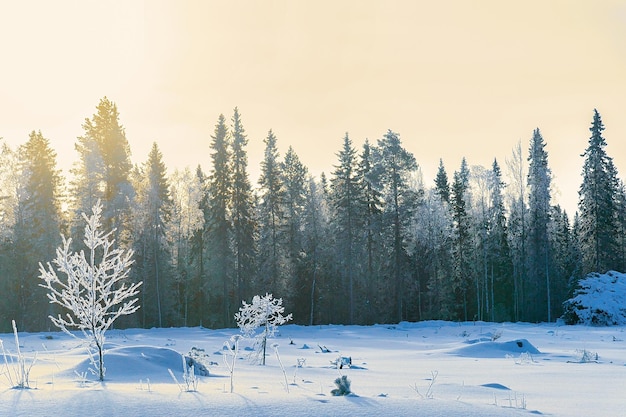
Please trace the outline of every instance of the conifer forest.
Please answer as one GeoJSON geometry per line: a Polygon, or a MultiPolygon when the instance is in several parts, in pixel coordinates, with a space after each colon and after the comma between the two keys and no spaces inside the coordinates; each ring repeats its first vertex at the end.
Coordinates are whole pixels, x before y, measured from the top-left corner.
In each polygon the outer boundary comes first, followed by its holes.
{"type": "Polygon", "coordinates": [[[590,272],[626,271],[626,188],[607,152],[600,112],[590,110],[587,148],[563,150],[584,160],[577,211],[570,214],[554,203],[552,178],[546,144],[540,129],[529,130],[530,147],[513,146],[510,157],[487,166],[475,166],[464,159],[451,167],[440,160],[436,180],[425,182],[420,173],[418,157],[404,149],[400,132],[389,130],[370,142],[338,132],[334,164],[327,173],[313,177],[291,146],[282,156],[278,150],[278,137],[269,129],[257,180],[251,180],[244,115],[236,108],[226,116],[217,115],[212,132],[207,132],[205,162],[211,169],[191,168],[168,170],[156,142],[142,164],[133,164],[121,114],[114,102],[104,97],[82,127],[82,135],[75,140],[76,158],[71,171],[64,173],[57,167],[57,155],[43,131],[33,131],[20,147],[12,148],[0,139],[0,318],[0,331],[7,332],[13,318],[21,331],[44,331],[52,327],[48,315],[62,313],[57,305],[49,303],[39,277],[39,263],[51,262],[64,237],[72,238],[73,250],[83,250],[84,217],[100,200],[104,228],[112,232],[116,247],[134,251],[129,283],[141,282],[138,311],[119,320],[119,327],[234,327],[234,313],[255,295],[271,294],[284,300],[285,311],[292,313],[294,323],[307,325],[392,323],[438,319],[456,321],[556,321],[563,313],[563,306],[578,282],[590,272]]]}

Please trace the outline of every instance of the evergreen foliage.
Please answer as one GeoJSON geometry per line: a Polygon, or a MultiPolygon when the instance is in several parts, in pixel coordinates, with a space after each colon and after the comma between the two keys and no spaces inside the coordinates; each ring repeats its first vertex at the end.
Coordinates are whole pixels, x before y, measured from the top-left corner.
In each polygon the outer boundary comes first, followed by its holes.
{"type": "Polygon", "coordinates": [[[235,283],[237,291],[237,299],[246,299],[250,290],[250,282],[255,273],[256,241],[257,225],[254,210],[254,198],[248,174],[248,160],[245,148],[248,142],[238,109],[235,107],[232,122],[232,188],[231,209],[233,236],[233,249],[235,264],[235,283]]]}
{"type": "Polygon", "coordinates": [[[551,219],[550,195],[551,175],[548,166],[548,156],[545,150],[545,143],[539,129],[535,129],[531,141],[528,160],[529,160],[528,184],[529,192],[528,231],[528,281],[526,286],[527,296],[534,303],[528,303],[526,316],[533,321],[547,320],[551,322],[552,316],[550,307],[550,280],[551,258],[549,227],[551,219]]]}
{"type": "Polygon", "coordinates": [[[234,303],[233,265],[231,241],[232,233],[232,220],[230,211],[232,200],[232,173],[230,137],[224,116],[220,115],[216,124],[210,147],[212,151],[211,155],[212,169],[208,181],[208,219],[206,223],[207,231],[207,249],[209,268],[209,285],[213,302],[221,307],[221,313],[216,319],[216,324],[223,326],[231,326],[234,303]]]}
{"type": "MultiPolygon", "coordinates": [[[[79,160],[72,171],[74,177],[72,185],[73,191],[73,217],[72,222],[73,234],[80,234],[81,213],[88,212],[99,200],[103,205],[103,225],[108,228],[116,230],[114,237],[118,245],[124,245],[128,238],[127,231],[130,213],[129,211],[134,192],[131,185],[130,178],[132,167],[130,160],[130,147],[125,135],[125,130],[119,122],[119,114],[116,105],[105,96],[96,107],[97,112],[89,119],[85,119],[83,126],[84,133],[78,140],[75,146],[79,156],[79,160]]],[[[81,240],[75,238],[76,244],[81,240]]]]}
{"type": "Polygon", "coordinates": [[[348,134],[344,134],[330,175],[312,176],[291,146],[281,159],[273,131],[267,134],[257,187],[251,186],[246,148],[249,142],[237,107],[229,123],[221,114],[207,143],[210,153],[208,175],[199,167],[168,172],[158,146],[154,144],[145,162],[131,167],[129,146],[115,104],[105,97],[100,102],[94,115],[83,124],[83,134],[76,142],[78,157],[68,189],[55,165],[56,155],[40,132],[33,132],[27,143],[15,150],[0,142],[0,292],[0,316],[15,317],[24,331],[47,329],[46,315],[57,313],[58,306],[41,304],[43,290],[36,285],[36,261],[52,259],[62,231],[70,234],[74,252],[87,249],[81,235],[79,212],[89,210],[100,198],[102,226],[115,230],[111,236],[115,249],[133,249],[134,268],[124,283],[143,282],[142,310],[119,319],[118,326],[231,326],[237,302],[259,293],[280,294],[298,324],[396,322],[400,320],[552,320],[560,315],[563,299],[571,297],[579,279],[589,272],[626,269],[626,190],[611,159],[606,155],[602,119],[595,111],[580,190],[579,211],[571,218],[561,207],[551,205],[551,179],[545,143],[539,130],[534,130],[527,156],[518,143],[504,173],[495,159],[491,167],[471,166],[463,158],[460,168],[449,179],[441,158],[434,183],[425,188],[415,157],[404,148],[397,133],[389,130],[373,145],[367,139],[359,151],[348,134]]]}
{"type": "Polygon", "coordinates": [[[260,186],[258,208],[259,230],[259,278],[255,288],[264,289],[274,292],[283,289],[284,276],[283,267],[283,248],[279,240],[285,223],[283,201],[285,193],[281,166],[275,136],[271,130],[264,141],[265,145],[264,158],[261,163],[261,173],[258,181],[260,186]]]}
{"type": "Polygon", "coordinates": [[[171,220],[171,209],[172,204],[166,170],[162,155],[156,143],[154,143],[146,161],[141,168],[137,168],[134,175],[136,195],[133,206],[132,227],[134,240],[133,245],[136,256],[134,282],[143,281],[142,305],[146,306],[142,310],[141,325],[145,327],[161,326],[175,322],[170,318],[165,317],[171,314],[174,301],[171,296],[173,287],[171,257],[166,234],[168,225],[171,220]]]}
{"type": "Polygon", "coordinates": [[[611,158],[606,153],[606,142],[601,132],[605,129],[598,111],[594,110],[593,122],[590,128],[591,134],[587,148],[582,155],[585,159],[582,174],[583,179],[579,192],[580,232],[581,247],[583,262],[583,274],[594,272],[602,273],[618,267],[618,245],[617,238],[619,229],[617,223],[619,186],[616,169],[611,158]]]}
{"type": "Polygon", "coordinates": [[[60,242],[60,236],[62,221],[60,213],[60,200],[62,179],[56,165],[56,154],[50,147],[49,141],[41,133],[32,131],[28,141],[18,149],[18,178],[15,222],[13,226],[13,242],[9,249],[15,268],[11,294],[16,297],[15,309],[12,316],[18,318],[21,328],[43,327],[45,317],[53,312],[50,306],[40,302],[45,295],[34,278],[37,274],[37,266],[35,260],[49,260],[54,257],[55,249],[60,242]]]}

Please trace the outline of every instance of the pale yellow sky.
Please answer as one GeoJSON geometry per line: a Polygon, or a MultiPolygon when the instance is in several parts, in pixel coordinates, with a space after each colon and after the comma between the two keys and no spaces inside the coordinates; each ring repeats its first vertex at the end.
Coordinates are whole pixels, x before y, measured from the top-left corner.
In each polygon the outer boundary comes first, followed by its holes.
{"type": "Polygon", "coordinates": [[[414,153],[430,186],[440,157],[451,175],[464,155],[470,164],[490,165],[495,156],[503,166],[520,138],[525,152],[534,127],[542,130],[549,154],[549,160],[560,195],[555,198],[570,211],[575,210],[584,150],[587,144],[594,107],[603,115],[609,155],[613,157],[623,179],[626,166],[626,1],[603,0],[597,1],[287,1],[9,1],[0,0],[0,136],[15,146],[26,141],[31,130],[39,129],[50,139],[64,168],[76,157],[73,147],[85,117],[91,117],[100,98],[106,95],[117,104],[135,162],[145,161],[153,140],[159,144],[169,168],[200,165],[209,170],[209,137],[221,112],[231,119],[233,107],[238,106],[250,141],[248,149],[251,171],[257,171],[268,129],[275,130],[282,153],[290,144],[313,173],[330,172],[346,130],[359,148],[366,137],[374,142],[389,129],[399,132],[406,148],[414,153]]]}

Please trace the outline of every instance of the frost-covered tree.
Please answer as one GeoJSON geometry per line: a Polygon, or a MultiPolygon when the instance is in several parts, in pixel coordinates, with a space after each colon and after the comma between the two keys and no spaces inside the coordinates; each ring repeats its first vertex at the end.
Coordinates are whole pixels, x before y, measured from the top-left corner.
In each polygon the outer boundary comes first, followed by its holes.
{"type": "Polygon", "coordinates": [[[251,305],[242,300],[242,306],[235,315],[235,319],[241,331],[245,337],[253,337],[256,339],[257,357],[261,356],[260,363],[265,366],[265,360],[267,343],[267,339],[274,336],[279,326],[292,319],[292,314],[284,315],[284,308],[282,304],[282,298],[274,299],[271,293],[264,296],[254,296],[251,305]]]}
{"type": "Polygon", "coordinates": [[[170,220],[167,224],[167,236],[171,250],[172,264],[175,272],[174,276],[175,290],[178,308],[178,313],[182,318],[182,325],[187,327],[192,317],[197,320],[194,325],[201,324],[200,320],[196,319],[192,306],[199,304],[202,291],[197,290],[202,286],[199,277],[200,264],[195,258],[193,248],[195,234],[201,234],[204,224],[204,216],[200,206],[203,198],[203,190],[199,177],[188,168],[181,171],[175,170],[170,179],[170,194],[172,202],[170,220]]]}
{"type": "Polygon", "coordinates": [[[103,382],[106,369],[104,365],[105,333],[119,317],[131,314],[139,309],[137,296],[141,283],[126,284],[132,262],[133,252],[114,248],[114,242],[111,238],[113,231],[106,233],[101,230],[102,206],[99,202],[93,207],[91,216],[83,215],[86,225],[84,231],[84,241],[87,251],[71,252],[71,238],[63,238],[63,245],[56,250],[56,257],[52,263],[39,264],[40,277],[44,282],[41,286],[48,290],[48,297],[51,303],[56,304],[68,310],[65,315],[49,316],[53,324],[73,337],[78,337],[69,330],[76,329],[81,331],[85,340],[90,343],[90,348],[96,348],[96,358],[90,350],[90,359],[97,372],[99,379],[103,382]],[[56,271],[65,276],[60,277],[56,271]]]}
{"type": "Polygon", "coordinates": [[[507,164],[509,176],[508,198],[509,214],[508,222],[509,238],[509,244],[513,266],[513,312],[514,320],[522,320],[522,309],[526,302],[524,289],[527,275],[527,250],[526,246],[527,234],[527,220],[528,216],[527,199],[527,168],[525,164],[521,144],[519,141],[513,149],[511,158],[507,160],[507,164]]]}

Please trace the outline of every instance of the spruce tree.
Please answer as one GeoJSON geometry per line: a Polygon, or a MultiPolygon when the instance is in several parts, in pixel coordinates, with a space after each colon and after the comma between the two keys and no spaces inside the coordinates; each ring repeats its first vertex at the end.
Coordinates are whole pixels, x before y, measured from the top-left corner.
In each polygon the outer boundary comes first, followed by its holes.
{"type": "Polygon", "coordinates": [[[237,300],[246,300],[251,296],[249,285],[254,275],[256,250],[256,237],[257,227],[254,212],[254,198],[248,174],[248,160],[245,148],[248,142],[238,109],[235,107],[232,122],[232,192],[231,205],[233,237],[233,248],[235,264],[235,280],[237,291],[237,300]]]}
{"type": "MultiPolygon", "coordinates": [[[[284,227],[281,232],[282,236],[281,241],[283,243],[286,256],[284,264],[285,284],[283,292],[286,303],[292,311],[294,308],[293,301],[295,290],[299,285],[299,280],[303,259],[302,245],[303,239],[302,229],[303,215],[305,210],[307,189],[308,185],[307,180],[308,170],[302,163],[292,147],[289,147],[281,165],[282,181],[284,188],[284,197],[282,201],[283,205],[284,227]]],[[[303,317],[297,317],[296,320],[301,321],[303,317]]]]}
{"type": "Polygon", "coordinates": [[[141,292],[142,302],[142,326],[147,327],[156,326],[161,327],[174,324],[172,313],[174,301],[171,296],[173,288],[171,272],[171,258],[166,233],[171,213],[171,201],[166,170],[162,155],[156,143],[153,144],[146,162],[135,170],[136,194],[133,212],[133,227],[134,248],[136,259],[134,274],[136,282],[143,281],[143,288],[141,292]]]}
{"type": "Polygon", "coordinates": [[[260,189],[259,194],[258,214],[259,222],[259,277],[256,287],[256,292],[278,293],[284,280],[281,265],[283,258],[283,250],[280,240],[284,222],[284,209],[283,202],[285,192],[283,184],[282,168],[279,159],[275,134],[270,130],[264,141],[265,145],[264,158],[261,163],[261,174],[258,181],[260,189]]]}
{"type": "Polygon", "coordinates": [[[373,322],[379,317],[378,313],[383,306],[378,288],[385,288],[381,281],[382,259],[382,212],[383,204],[381,192],[377,188],[375,182],[375,174],[372,147],[366,138],[359,158],[357,170],[360,181],[360,189],[364,206],[363,223],[363,235],[365,248],[364,261],[364,291],[365,303],[368,307],[364,322],[373,322]]]}
{"type": "Polygon", "coordinates": [[[442,159],[440,159],[439,163],[439,167],[436,175],[435,182],[436,191],[440,198],[447,203],[450,203],[450,186],[448,181],[448,177],[442,159]]]}
{"type": "Polygon", "coordinates": [[[61,221],[60,208],[61,176],[56,164],[56,153],[50,146],[49,140],[39,132],[32,131],[28,141],[18,149],[19,169],[17,196],[17,215],[14,226],[12,253],[12,262],[15,266],[16,284],[10,296],[18,307],[18,311],[14,311],[15,317],[21,324],[20,329],[35,331],[44,329],[47,315],[51,313],[51,306],[45,302],[45,292],[38,285],[36,260],[51,260],[55,254],[56,246],[60,243],[61,221]]]}
{"type": "Polygon", "coordinates": [[[130,181],[132,166],[130,159],[130,149],[123,126],[119,122],[119,115],[116,104],[105,97],[98,104],[96,113],[89,119],[85,119],[83,126],[84,134],[79,138],[75,146],[79,156],[79,160],[72,170],[74,175],[73,186],[74,204],[73,227],[74,243],[83,242],[80,238],[81,229],[81,213],[88,212],[99,200],[104,205],[102,223],[105,230],[115,230],[114,237],[116,245],[124,244],[128,239],[127,230],[130,214],[129,209],[134,193],[130,181]]]}
{"type": "Polygon", "coordinates": [[[379,190],[385,197],[385,216],[388,235],[389,261],[391,286],[394,295],[392,300],[393,310],[389,312],[395,320],[403,321],[404,290],[407,254],[405,244],[406,233],[414,206],[416,204],[415,197],[409,185],[409,178],[417,169],[417,164],[414,156],[403,147],[399,135],[389,129],[386,134],[379,140],[373,154],[374,165],[373,176],[379,190]]]}
{"type": "Polygon", "coordinates": [[[328,243],[330,238],[329,223],[329,205],[321,185],[313,177],[309,176],[308,183],[306,201],[303,218],[303,238],[302,247],[306,256],[303,260],[303,273],[304,278],[297,289],[296,302],[297,307],[294,313],[304,307],[308,307],[308,316],[307,325],[315,325],[322,317],[329,322],[330,317],[324,317],[324,313],[332,310],[332,304],[333,294],[328,289],[328,270],[330,254],[333,249],[328,243]]]}
{"type": "Polygon", "coordinates": [[[601,132],[605,129],[598,111],[594,109],[594,115],[592,124],[590,128],[591,135],[587,149],[582,155],[585,159],[582,172],[583,180],[579,190],[580,234],[583,265],[583,275],[592,272],[602,273],[618,267],[618,261],[616,255],[618,251],[617,237],[618,227],[616,223],[618,208],[617,202],[618,192],[617,172],[612,159],[606,153],[606,142],[601,132]]]}
{"type": "Polygon", "coordinates": [[[348,309],[347,322],[353,325],[355,317],[355,291],[354,286],[357,273],[356,269],[359,262],[357,248],[359,235],[364,212],[363,201],[361,190],[361,182],[358,174],[356,152],[349,137],[346,132],[341,151],[337,154],[339,161],[331,179],[331,199],[333,217],[332,221],[340,269],[344,291],[347,296],[347,305],[348,309]]]}
{"type": "Polygon", "coordinates": [[[224,326],[231,325],[235,307],[239,303],[234,300],[231,241],[232,225],[230,213],[232,193],[232,172],[230,139],[225,117],[220,115],[216,124],[210,147],[212,151],[211,155],[212,169],[208,180],[209,204],[209,218],[207,224],[207,244],[212,285],[219,295],[215,299],[216,304],[221,306],[220,324],[224,326]]]}
{"type": "Polygon", "coordinates": [[[550,220],[550,196],[551,176],[548,164],[548,155],[545,149],[545,143],[539,129],[535,129],[531,141],[528,160],[529,160],[528,184],[529,190],[528,244],[528,254],[529,280],[527,288],[528,300],[533,300],[528,305],[529,309],[527,319],[533,321],[552,320],[551,308],[550,275],[551,261],[549,228],[550,220]]]}
{"type": "Polygon", "coordinates": [[[452,279],[453,283],[452,287],[454,292],[455,300],[457,308],[454,314],[456,319],[460,318],[467,321],[470,316],[468,305],[470,285],[472,276],[470,263],[471,253],[471,242],[469,208],[469,169],[465,158],[463,158],[459,172],[455,171],[453,177],[453,182],[451,188],[451,206],[453,225],[452,250],[454,270],[452,279]]]}
{"type": "Polygon", "coordinates": [[[494,159],[491,172],[490,193],[491,198],[489,226],[489,272],[491,279],[491,296],[492,314],[490,319],[494,321],[513,320],[513,284],[512,280],[513,268],[508,238],[508,232],[503,194],[504,184],[499,163],[494,159]]]}

